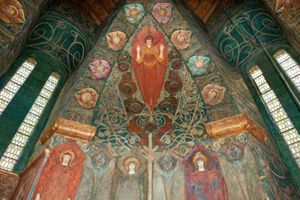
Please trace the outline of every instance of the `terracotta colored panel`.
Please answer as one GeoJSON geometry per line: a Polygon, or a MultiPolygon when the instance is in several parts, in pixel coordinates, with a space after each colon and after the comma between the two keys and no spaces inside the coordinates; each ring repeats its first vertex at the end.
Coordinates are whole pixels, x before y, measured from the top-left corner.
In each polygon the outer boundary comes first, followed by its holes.
{"type": "Polygon", "coordinates": [[[228,136],[240,134],[246,132],[248,132],[258,139],[264,142],[267,138],[265,131],[257,124],[246,114],[242,114],[236,116],[225,118],[221,120],[216,121],[205,124],[205,127],[208,135],[213,138],[220,138],[228,136]]]}
{"type": "Polygon", "coordinates": [[[74,121],[62,118],[59,117],[53,124],[53,125],[48,128],[44,133],[40,140],[43,145],[54,133],[78,140],[87,141],[91,140],[94,136],[96,132],[96,127],[90,125],[84,124],[74,121]]]}

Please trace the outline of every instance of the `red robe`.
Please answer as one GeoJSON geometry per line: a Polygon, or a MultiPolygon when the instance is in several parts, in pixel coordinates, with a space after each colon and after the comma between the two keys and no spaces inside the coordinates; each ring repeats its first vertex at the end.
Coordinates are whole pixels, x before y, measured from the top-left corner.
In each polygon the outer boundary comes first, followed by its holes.
{"type": "Polygon", "coordinates": [[[187,200],[223,200],[227,199],[227,195],[225,186],[225,182],[224,178],[219,176],[218,171],[214,169],[212,170],[206,170],[202,172],[195,171],[191,173],[188,174],[187,179],[189,179],[189,185],[186,189],[188,196],[187,200]]]}
{"type": "Polygon", "coordinates": [[[185,191],[187,200],[227,200],[227,190],[224,178],[218,162],[218,157],[207,150],[199,146],[197,146],[192,152],[189,157],[185,161],[185,191]],[[197,171],[196,167],[192,164],[192,158],[195,153],[200,151],[205,154],[209,158],[209,163],[205,170],[201,172],[197,171]]]}
{"type": "Polygon", "coordinates": [[[132,55],[133,61],[132,67],[134,68],[135,77],[136,77],[139,88],[143,97],[144,101],[152,112],[160,95],[161,90],[163,86],[165,74],[166,73],[168,58],[168,52],[166,42],[163,37],[162,33],[160,32],[152,26],[148,25],[136,34],[133,43],[132,55]],[[145,38],[147,35],[151,35],[154,39],[150,48],[146,47],[145,38]],[[139,44],[141,49],[140,53],[141,59],[137,61],[137,54],[136,49],[139,44]],[[163,55],[160,59],[160,47],[162,44],[164,46],[163,55]]]}
{"type": "Polygon", "coordinates": [[[12,199],[15,200],[27,200],[35,179],[37,175],[40,168],[41,168],[45,158],[45,152],[43,152],[27,167],[25,171],[21,174],[19,183],[17,188],[12,199]]]}
{"type": "Polygon", "coordinates": [[[74,199],[77,191],[82,172],[83,164],[85,157],[84,153],[82,152],[74,141],[71,141],[54,148],[50,155],[50,157],[45,166],[42,172],[34,193],[33,199],[35,199],[38,193],[40,194],[41,200],[66,200],[69,198],[72,200],[74,199]],[[75,153],[75,158],[70,162],[68,166],[63,166],[61,163],[60,156],[65,152],[71,152],[75,153]]]}

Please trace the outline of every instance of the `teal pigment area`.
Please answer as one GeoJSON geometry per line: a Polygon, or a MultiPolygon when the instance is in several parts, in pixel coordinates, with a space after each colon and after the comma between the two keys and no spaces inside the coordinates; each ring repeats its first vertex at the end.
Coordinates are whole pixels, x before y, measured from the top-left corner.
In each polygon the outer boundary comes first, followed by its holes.
{"type": "Polygon", "coordinates": [[[24,169],[32,153],[40,135],[46,123],[58,96],[64,84],[69,76],[70,72],[74,71],[81,62],[91,47],[91,40],[87,34],[76,26],[76,24],[65,19],[61,12],[55,12],[55,9],[60,9],[60,7],[56,7],[47,12],[40,18],[29,37],[21,54],[14,63],[6,74],[0,79],[0,87],[3,88],[23,62],[29,57],[36,59],[38,63],[34,70],[20,89],[17,94],[0,117],[0,129],[2,130],[0,134],[0,156],[2,156],[6,149],[31,107],[48,78],[52,72],[58,72],[61,76],[59,82],[38,123],[25,148],[21,157],[13,172],[20,173],[24,169]]]}
{"type": "Polygon", "coordinates": [[[218,53],[230,63],[233,68],[241,72],[245,81],[257,104],[264,118],[266,123],[283,159],[288,167],[294,183],[300,188],[300,173],[299,168],[291,154],[289,149],[282,136],[275,126],[273,121],[253,84],[249,77],[248,71],[252,66],[257,65],[261,68],[268,83],[274,91],[295,127],[299,133],[300,127],[300,121],[299,104],[300,96],[299,92],[280,68],[275,59],[271,60],[270,57],[277,51],[281,49],[285,50],[300,64],[300,57],[285,38],[284,34],[276,20],[269,14],[264,7],[256,3],[243,4],[239,9],[231,12],[230,20],[216,29],[213,33],[214,43],[217,48],[218,53]]]}

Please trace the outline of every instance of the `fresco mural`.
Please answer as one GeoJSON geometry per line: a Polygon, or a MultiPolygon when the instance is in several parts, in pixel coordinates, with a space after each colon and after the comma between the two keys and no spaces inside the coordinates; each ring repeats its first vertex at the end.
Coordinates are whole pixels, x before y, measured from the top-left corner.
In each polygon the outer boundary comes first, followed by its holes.
{"type": "Polygon", "coordinates": [[[155,161],[153,169],[153,184],[153,195],[153,199],[166,199],[183,200],[185,199],[184,182],[184,173],[183,169],[184,169],[183,163],[181,158],[173,154],[168,154],[163,155],[155,161]]]}
{"type": "Polygon", "coordinates": [[[0,14],[0,18],[3,22],[15,24],[22,24],[25,20],[25,16],[24,11],[21,4],[16,0],[5,0],[0,3],[0,7],[2,8],[0,14]]]}
{"type": "MultiPolygon", "coordinates": [[[[37,66],[31,75],[32,81],[25,82],[22,88],[20,95],[15,97],[11,104],[12,112],[7,110],[7,114],[1,116],[0,126],[7,127],[0,134],[4,136],[0,143],[0,153],[2,155],[16,133],[16,128],[20,126],[22,122],[48,77],[53,72],[59,74],[60,80],[55,91],[44,112],[45,114],[39,120],[39,124],[43,124],[48,120],[47,111],[50,115],[51,108],[54,104],[55,100],[68,77],[82,61],[91,47],[91,38],[87,36],[91,35],[96,27],[83,23],[87,20],[80,21],[80,16],[69,21],[68,15],[64,16],[66,9],[70,11],[66,14],[72,13],[76,16],[69,6],[63,3],[51,6],[39,19],[36,24],[32,29],[27,41],[18,57],[6,75],[0,80],[3,87],[20,66],[29,56],[36,60],[37,66]],[[23,102],[26,98],[26,105],[18,101],[23,102]],[[79,28],[85,26],[83,30],[79,28]],[[81,23],[86,25],[80,25],[81,23]]],[[[14,168],[14,172],[19,172],[23,171],[29,158],[33,151],[36,142],[44,126],[38,126],[32,133],[32,135],[22,154],[22,161],[14,168]]],[[[93,97],[97,97],[97,93],[92,93],[82,92],[78,97],[82,105],[86,105],[93,97]]]]}
{"type": "MultiPolygon", "coordinates": [[[[299,38],[300,32],[300,23],[298,19],[300,15],[299,11],[300,9],[300,2],[296,0],[266,0],[262,1],[274,12],[276,18],[277,17],[282,23],[283,27],[284,27],[289,30],[292,34],[288,34],[287,36],[291,36],[291,38],[295,38],[298,43],[300,43],[300,36],[299,38]]],[[[299,51],[299,46],[298,49],[299,51]]]]}
{"type": "MultiPolygon", "coordinates": [[[[218,162],[218,157],[212,153],[200,146],[196,146],[194,149],[186,159],[185,164],[185,180],[186,184],[185,187],[186,195],[188,200],[207,199],[221,199],[219,200],[227,199],[227,190],[222,172],[220,166],[218,162]]],[[[231,187],[230,183],[228,186],[231,187]]]]}
{"type": "Polygon", "coordinates": [[[280,27],[270,14],[268,14],[264,8],[256,3],[249,3],[249,5],[241,8],[241,10],[234,14],[230,21],[218,26],[215,26],[214,30],[212,34],[214,39],[215,44],[219,53],[235,68],[241,70],[245,67],[246,62],[255,52],[260,50],[261,46],[266,46],[271,45],[275,43],[284,41],[284,34],[280,27]]]}
{"type": "Polygon", "coordinates": [[[49,1],[47,0],[38,0],[40,1],[32,0],[2,0],[0,3],[0,24],[1,28],[0,33],[0,75],[3,75],[17,57],[21,50],[24,44],[29,33],[30,29],[35,22],[41,10],[45,8],[49,1]]]}
{"type": "Polygon", "coordinates": [[[40,154],[33,162],[29,164],[27,169],[25,170],[20,178],[20,181],[17,190],[16,189],[15,194],[12,199],[18,199],[22,200],[31,199],[33,195],[34,189],[40,176],[44,166],[49,158],[50,153],[50,149],[45,149],[45,151],[40,154]]]}
{"type": "Polygon", "coordinates": [[[132,55],[134,72],[137,82],[145,103],[149,108],[151,112],[152,112],[160,95],[166,71],[168,59],[168,51],[166,47],[166,43],[163,38],[162,34],[158,31],[152,26],[148,25],[139,32],[137,33],[133,42],[133,49],[131,55],[132,55]]]}
{"type": "Polygon", "coordinates": [[[70,141],[53,149],[49,158],[41,173],[40,177],[35,188],[33,199],[37,200],[48,199],[74,199],[77,192],[78,185],[82,174],[83,163],[85,159],[85,155],[83,153],[79,148],[75,142],[70,141]]]}
{"type": "Polygon", "coordinates": [[[286,12],[290,10],[291,11],[298,10],[296,9],[300,8],[300,2],[296,0],[277,0],[276,3],[276,9],[275,7],[276,12],[286,12]]]}
{"type": "Polygon", "coordinates": [[[72,9],[66,4],[61,3],[50,8],[44,15],[40,17],[34,29],[29,36],[25,46],[27,51],[34,50],[38,50],[59,61],[61,66],[63,66],[67,72],[73,71],[83,60],[85,56],[91,47],[91,44],[96,30],[95,26],[85,20],[78,17],[80,19],[69,17],[73,12],[73,16],[78,16],[78,13],[72,9]]]}
{"type": "MultiPolygon", "coordinates": [[[[97,130],[94,138],[89,141],[74,140],[75,136],[54,135],[45,145],[38,145],[33,160],[39,155],[39,151],[47,146],[51,148],[51,154],[34,189],[33,199],[120,200],[188,200],[205,199],[209,200],[224,199],[297,199],[299,194],[290,182],[290,178],[276,151],[270,147],[271,141],[259,141],[248,132],[229,134],[217,139],[209,138],[204,127],[205,123],[212,122],[227,117],[231,117],[244,112],[253,104],[244,105],[234,99],[240,94],[243,99],[247,99],[247,93],[243,89],[237,78],[227,79],[226,75],[233,72],[212,53],[210,44],[202,29],[185,16],[187,10],[171,2],[155,3],[151,1],[128,1],[125,5],[120,7],[117,15],[101,36],[72,79],[60,96],[61,101],[56,104],[55,115],[84,124],[93,125],[97,130]],[[274,165],[272,160],[279,163],[274,165]],[[280,169],[275,166],[280,164],[280,169]]],[[[257,111],[252,109],[257,121],[262,121],[257,111]]],[[[50,122],[56,116],[51,116],[50,122]]]]}

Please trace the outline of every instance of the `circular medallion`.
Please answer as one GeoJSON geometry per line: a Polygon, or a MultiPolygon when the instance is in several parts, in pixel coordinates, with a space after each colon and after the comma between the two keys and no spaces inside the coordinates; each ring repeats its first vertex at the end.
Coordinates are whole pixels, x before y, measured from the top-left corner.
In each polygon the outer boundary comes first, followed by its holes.
{"type": "Polygon", "coordinates": [[[174,70],[179,70],[182,66],[182,62],[179,60],[174,60],[171,65],[174,70]]]}
{"type": "Polygon", "coordinates": [[[141,113],[144,107],[144,105],[136,99],[134,98],[130,98],[125,101],[125,106],[128,113],[133,114],[137,114],[141,113]]]}
{"type": "Polygon", "coordinates": [[[129,68],[129,64],[128,63],[123,61],[124,62],[119,62],[118,64],[118,68],[123,72],[127,71],[129,68]]]}

